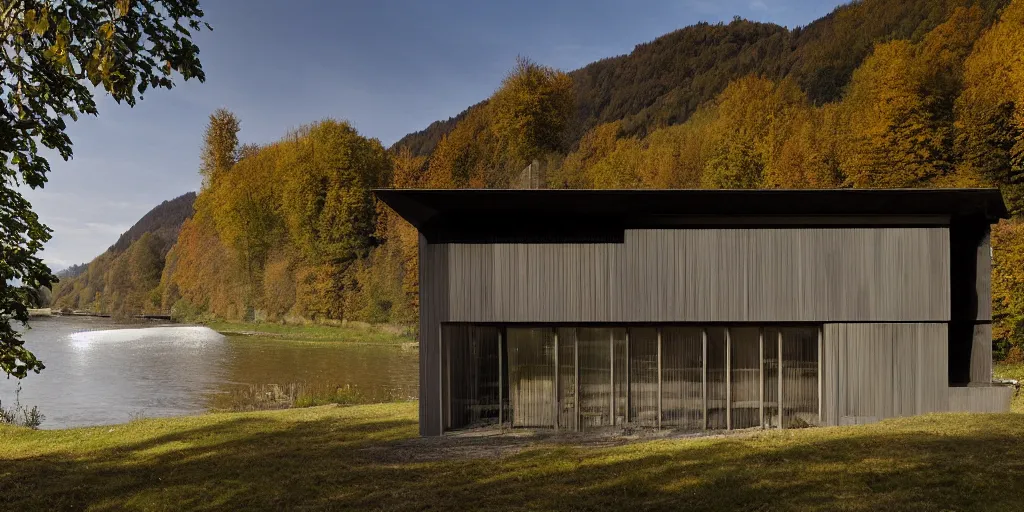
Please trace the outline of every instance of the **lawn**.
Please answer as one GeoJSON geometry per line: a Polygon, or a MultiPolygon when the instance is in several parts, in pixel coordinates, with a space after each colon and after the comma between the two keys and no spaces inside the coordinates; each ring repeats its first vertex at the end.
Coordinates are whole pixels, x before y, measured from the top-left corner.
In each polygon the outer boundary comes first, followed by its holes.
{"type": "Polygon", "coordinates": [[[416,403],[343,407],[331,406],[268,412],[211,414],[180,418],[143,420],[117,426],[45,431],[0,426],[0,510],[122,509],[199,510],[364,509],[393,510],[873,510],[1024,510],[1024,415],[931,415],[893,420],[867,426],[742,433],[724,437],[680,438],[628,442],[613,438],[540,435],[419,439],[416,435],[416,403]]]}
{"type": "Polygon", "coordinates": [[[321,342],[347,342],[369,344],[402,344],[415,343],[415,336],[398,334],[372,327],[348,327],[324,325],[305,325],[266,323],[248,323],[210,322],[207,326],[223,334],[239,336],[252,335],[275,338],[292,341],[321,342]]]}

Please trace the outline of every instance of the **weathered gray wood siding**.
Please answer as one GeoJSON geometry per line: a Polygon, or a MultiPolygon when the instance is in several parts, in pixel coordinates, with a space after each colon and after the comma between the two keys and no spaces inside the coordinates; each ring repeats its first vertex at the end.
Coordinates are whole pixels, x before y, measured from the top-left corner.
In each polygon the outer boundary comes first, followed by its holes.
{"type": "Polygon", "coordinates": [[[992,317],[991,304],[991,235],[990,230],[986,227],[984,234],[978,246],[976,259],[977,263],[977,270],[975,276],[977,304],[977,313],[976,320],[983,321],[991,321],[992,317]]]}
{"type": "Polygon", "coordinates": [[[823,422],[827,425],[842,425],[874,422],[885,418],[944,411],[949,407],[947,325],[943,323],[869,323],[847,324],[825,324],[822,351],[822,408],[823,422]]]}
{"type": "Polygon", "coordinates": [[[624,244],[435,244],[429,250],[447,254],[446,269],[436,268],[435,279],[446,274],[448,321],[483,322],[623,322],[724,321],[747,322],[809,321],[814,322],[865,321],[948,321],[950,316],[949,253],[948,229],[939,227],[889,227],[881,228],[662,229],[626,231],[624,244]]]}
{"type": "Polygon", "coordinates": [[[992,325],[989,323],[974,324],[973,331],[970,365],[970,383],[991,383],[993,366],[992,357],[992,325]]]}
{"type": "Polygon", "coordinates": [[[419,242],[419,281],[420,285],[419,350],[419,377],[420,399],[419,403],[420,435],[425,436],[438,435],[442,434],[441,395],[442,372],[441,363],[441,322],[446,321],[449,315],[448,310],[449,285],[448,272],[448,249],[442,246],[428,244],[421,234],[419,242]]]}

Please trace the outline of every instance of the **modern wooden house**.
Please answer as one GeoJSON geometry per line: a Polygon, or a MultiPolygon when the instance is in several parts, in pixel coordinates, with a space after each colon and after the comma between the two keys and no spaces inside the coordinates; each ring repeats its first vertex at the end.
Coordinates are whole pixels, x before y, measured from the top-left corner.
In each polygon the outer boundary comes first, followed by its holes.
{"type": "Polygon", "coordinates": [[[1011,389],[991,385],[990,224],[1008,215],[998,190],[378,190],[375,194],[420,231],[420,432],[424,436],[491,422],[510,427],[582,429],[624,425],[692,429],[729,429],[817,424],[842,425],[937,411],[1008,411],[1011,389]]]}

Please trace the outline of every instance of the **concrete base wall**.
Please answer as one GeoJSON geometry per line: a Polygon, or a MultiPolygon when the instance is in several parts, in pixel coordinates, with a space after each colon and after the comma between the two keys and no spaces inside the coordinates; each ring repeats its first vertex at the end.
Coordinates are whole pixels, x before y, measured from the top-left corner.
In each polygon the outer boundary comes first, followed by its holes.
{"type": "Polygon", "coordinates": [[[1011,400],[1015,391],[1013,387],[1001,386],[989,386],[985,387],[955,387],[949,389],[949,412],[1009,413],[1011,400]]]}

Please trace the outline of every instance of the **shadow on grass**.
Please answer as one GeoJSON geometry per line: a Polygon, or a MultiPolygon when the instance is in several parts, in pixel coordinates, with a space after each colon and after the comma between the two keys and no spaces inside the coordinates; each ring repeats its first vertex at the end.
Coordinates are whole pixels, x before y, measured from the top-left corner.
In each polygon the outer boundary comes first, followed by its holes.
{"type": "Polygon", "coordinates": [[[61,452],[0,462],[0,508],[26,510],[73,509],[315,509],[456,510],[563,509],[586,510],[631,509],[656,510],[952,510],[975,509],[1024,510],[1020,487],[1024,473],[1024,415],[934,416],[866,427],[819,429],[714,439],[645,441],[610,447],[582,446],[553,438],[535,440],[506,436],[488,440],[457,438],[415,440],[416,422],[407,418],[339,417],[325,414],[305,421],[281,421],[281,416],[229,417],[211,424],[97,450],[61,452]],[[475,445],[473,457],[459,454],[475,445]]]}

